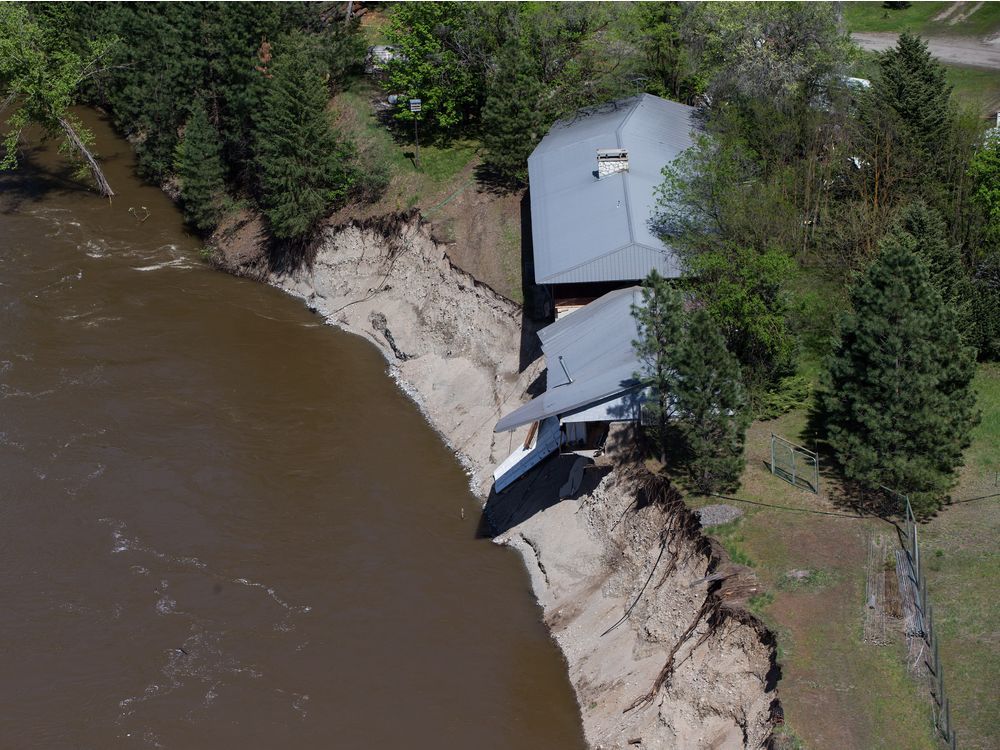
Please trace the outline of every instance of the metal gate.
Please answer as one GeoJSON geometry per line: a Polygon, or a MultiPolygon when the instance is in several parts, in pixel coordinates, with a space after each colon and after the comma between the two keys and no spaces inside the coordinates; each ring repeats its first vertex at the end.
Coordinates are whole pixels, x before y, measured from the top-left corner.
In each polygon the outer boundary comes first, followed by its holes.
{"type": "Polygon", "coordinates": [[[771,457],[771,473],[796,486],[818,494],[819,484],[819,454],[771,433],[770,445],[771,457]]]}

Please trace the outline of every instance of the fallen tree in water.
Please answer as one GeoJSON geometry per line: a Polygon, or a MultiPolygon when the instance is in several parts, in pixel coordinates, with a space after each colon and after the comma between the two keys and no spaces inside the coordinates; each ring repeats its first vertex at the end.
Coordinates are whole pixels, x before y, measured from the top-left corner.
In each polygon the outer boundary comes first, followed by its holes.
{"type": "Polygon", "coordinates": [[[22,133],[29,125],[38,125],[48,137],[61,132],[63,142],[61,150],[80,160],[86,172],[90,174],[102,196],[110,198],[114,193],[89,145],[93,136],[69,111],[83,83],[103,70],[101,62],[116,43],[114,39],[90,40],[83,55],[62,47],[59,37],[44,31],[20,4],[0,4],[0,76],[4,89],[0,112],[14,105],[14,109],[7,119],[9,130],[4,139],[4,153],[0,163],[0,169],[15,168],[22,133]]]}

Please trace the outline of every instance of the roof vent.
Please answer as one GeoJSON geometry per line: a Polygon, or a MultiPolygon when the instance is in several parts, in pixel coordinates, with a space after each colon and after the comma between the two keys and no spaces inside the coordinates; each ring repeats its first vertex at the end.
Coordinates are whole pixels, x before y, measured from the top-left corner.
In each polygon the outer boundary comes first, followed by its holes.
{"type": "Polygon", "coordinates": [[[620,148],[597,149],[597,175],[598,179],[602,178],[615,173],[628,171],[629,167],[628,153],[626,149],[620,148]]]}

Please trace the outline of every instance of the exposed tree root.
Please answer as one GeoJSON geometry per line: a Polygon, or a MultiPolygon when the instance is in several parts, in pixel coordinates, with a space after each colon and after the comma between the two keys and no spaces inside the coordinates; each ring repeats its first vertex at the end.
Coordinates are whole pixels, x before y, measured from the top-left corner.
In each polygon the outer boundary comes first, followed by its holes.
{"type": "MultiPolygon", "coordinates": [[[[703,618],[710,617],[718,607],[718,602],[711,593],[703,603],[696,616],[691,622],[672,649],[664,666],[661,670],[649,691],[638,698],[622,711],[626,713],[651,703],[657,694],[668,682],[676,668],[675,661],[677,653],[690,638],[703,618]]],[[[692,652],[702,643],[711,631],[710,629],[692,648],[692,652]]]]}

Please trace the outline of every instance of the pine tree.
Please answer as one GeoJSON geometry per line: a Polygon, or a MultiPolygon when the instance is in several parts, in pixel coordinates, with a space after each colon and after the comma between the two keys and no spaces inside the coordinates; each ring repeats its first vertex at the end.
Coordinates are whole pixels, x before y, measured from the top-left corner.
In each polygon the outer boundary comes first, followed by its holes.
{"type": "Polygon", "coordinates": [[[502,54],[497,75],[493,82],[482,114],[483,142],[487,152],[486,162],[507,181],[527,183],[527,160],[543,135],[546,123],[539,106],[542,92],[542,85],[536,63],[518,44],[511,44],[502,54]]]}
{"type": "Polygon", "coordinates": [[[879,57],[878,73],[861,99],[858,114],[859,133],[855,146],[873,181],[870,191],[877,205],[891,205],[897,195],[917,193],[933,201],[944,190],[946,147],[954,120],[951,102],[951,90],[944,67],[929,53],[926,43],[908,32],[902,32],[895,48],[890,48],[879,57]]]}
{"type": "Polygon", "coordinates": [[[255,130],[255,159],[259,174],[260,202],[274,237],[281,239],[300,239],[306,237],[326,213],[345,199],[353,179],[347,160],[350,154],[350,148],[335,137],[326,112],[327,92],[323,78],[306,47],[289,38],[277,44],[255,130]]]}
{"type": "Polygon", "coordinates": [[[880,243],[880,249],[895,248],[904,248],[917,254],[927,267],[931,284],[940,294],[944,302],[955,310],[958,329],[968,343],[976,343],[972,334],[971,303],[974,293],[971,279],[964,266],[959,246],[949,241],[946,226],[940,214],[918,199],[904,206],[897,214],[895,220],[880,243]]]}
{"type": "Polygon", "coordinates": [[[642,287],[642,304],[632,306],[631,312],[636,321],[638,337],[633,343],[633,347],[644,368],[637,376],[650,394],[643,406],[643,422],[647,425],[650,436],[661,449],[661,457],[665,462],[668,451],[669,436],[668,427],[671,416],[670,395],[672,358],[682,329],[683,305],[681,295],[654,269],[649,273],[642,287]]]}
{"type": "Polygon", "coordinates": [[[696,309],[688,316],[684,333],[671,353],[672,365],[667,377],[675,424],[683,438],[686,451],[684,470],[691,486],[698,491],[708,493],[734,489],[738,486],[744,463],[743,452],[749,417],[746,395],[741,380],[739,363],[726,347],[725,340],[707,309],[696,309]]]}
{"type": "Polygon", "coordinates": [[[962,462],[962,451],[970,442],[970,430],[977,420],[974,393],[970,386],[974,371],[974,352],[963,344],[956,326],[956,315],[933,286],[927,266],[904,243],[887,243],[881,254],[851,291],[852,312],[841,321],[840,340],[829,360],[824,382],[828,438],[846,477],[873,491],[882,484],[909,496],[916,512],[932,512],[942,501],[952,482],[953,472],[962,462]]]}
{"type": "Polygon", "coordinates": [[[647,277],[642,290],[642,303],[632,308],[639,336],[632,345],[644,367],[637,377],[647,390],[648,395],[643,407],[644,424],[661,451],[661,459],[667,468],[685,476],[692,487],[703,492],[713,492],[737,486],[743,463],[742,457],[745,433],[749,421],[745,392],[741,382],[739,363],[727,349],[724,337],[709,313],[703,308],[687,314],[680,293],[654,270],[647,277]]]}
{"type": "Polygon", "coordinates": [[[175,154],[175,166],[181,185],[181,197],[186,220],[199,230],[206,231],[213,229],[217,223],[225,193],[224,170],[221,158],[221,145],[218,133],[208,118],[203,101],[199,100],[194,105],[184,131],[183,138],[178,144],[175,154]]]}
{"type": "Polygon", "coordinates": [[[1000,361],[1000,250],[977,260],[974,279],[974,293],[972,311],[974,338],[981,360],[1000,361]]]}

